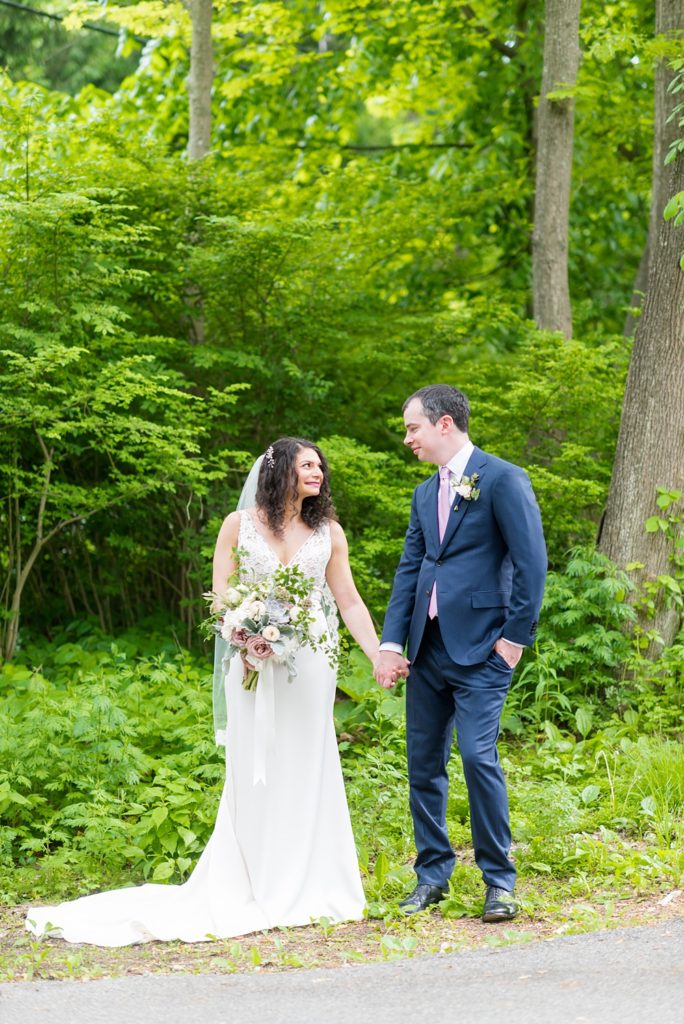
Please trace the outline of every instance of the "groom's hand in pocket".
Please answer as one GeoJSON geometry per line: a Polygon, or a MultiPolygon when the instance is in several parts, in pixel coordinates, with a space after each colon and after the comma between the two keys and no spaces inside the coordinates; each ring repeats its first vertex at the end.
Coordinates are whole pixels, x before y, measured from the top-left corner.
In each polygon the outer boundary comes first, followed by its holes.
{"type": "Polygon", "coordinates": [[[373,673],[374,677],[381,687],[388,689],[394,687],[398,678],[407,676],[409,671],[409,662],[403,655],[390,651],[381,651],[377,656],[374,663],[374,669],[373,673]]]}
{"type": "Polygon", "coordinates": [[[517,644],[513,644],[501,637],[494,643],[494,649],[507,663],[512,670],[516,667],[522,655],[524,649],[517,644]]]}

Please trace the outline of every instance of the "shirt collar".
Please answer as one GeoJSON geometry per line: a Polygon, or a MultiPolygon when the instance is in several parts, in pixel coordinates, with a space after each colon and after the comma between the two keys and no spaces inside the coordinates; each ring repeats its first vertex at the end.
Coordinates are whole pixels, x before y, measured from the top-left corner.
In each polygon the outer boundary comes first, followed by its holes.
{"type": "Polygon", "coordinates": [[[469,440],[449,461],[447,465],[451,471],[452,475],[451,481],[453,486],[463,476],[468,462],[474,450],[474,444],[469,440]]]}

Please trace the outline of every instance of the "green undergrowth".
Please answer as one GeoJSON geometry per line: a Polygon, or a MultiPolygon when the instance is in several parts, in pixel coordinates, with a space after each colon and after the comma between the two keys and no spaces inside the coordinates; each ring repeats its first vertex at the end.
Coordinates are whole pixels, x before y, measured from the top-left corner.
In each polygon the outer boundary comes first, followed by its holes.
{"type": "Polygon", "coordinates": [[[0,716],[0,812],[3,822],[0,857],[5,874],[5,897],[43,898],[77,883],[86,890],[122,873],[135,880],[178,881],[185,877],[207,841],[212,828],[224,773],[223,759],[211,732],[211,690],[207,663],[188,652],[158,643],[155,637],[131,634],[114,641],[92,633],[47,647],[28,650],[2,670],[3,704],[0,716]]]}
{"type": "MultiPolygon", "coordinates": [[[[210,666],[208,660],[179,647],[166,635],[140,630],[113,639],[77,624],[51,642],[28,643],[0,672],[0,868],[3,880],[0,898],[5,905],[69,898],[89,891],[145,881],[183,882],[211,834],[224,774],[222,753],[214,744],[211,726],[210,666]]],[[[616,581],[599,566],[592,585],[585,567],[582,578],[586,601],[581,605],[579,575],[551,583],[548,624],[536,651],[527,655],[507,704],[499,750],[508,780],[515,856],[523,908],[534,917],[567,900],[609,900],[668,891],[684,883],[684,747],[681,742],[682,647],[672,647],[658,663],[641,662],[622,632],[606,641],[604,656],[586,640],[557,660],[556,686],[566,700],[550,699],[545,681],[550,649],[571,647],[561,605],[572,611],[574,636],[589,637],[595,630],[614,633],[605,606],[616,581]],[[618,651],[624,660],[610,672],[618,651]]],[[[412,883],[413,839],[408,805],[403,692],[377,689],[359,652],[352,652],[334,712],[350,807],[371,919],[397,919],[396,902],[412,883]]],[[[443,913],[455,920],[479,915],[483,885],[471,855],[468,799],[457,753],[450,762],[449,830],[459,858],[443,913]]]]}
{"type": "MultiPolygon", "coordinates": [[[[679,740],[659,734],[644,735],[617,717],[585,739],[547,723],[540,735],[506,736],[500,742],[500,753],[508,783],[515,857],[524,907],[531,914],[546,912],[568,899],[614,899],[674,889],[684,883],[684,748],[679,740]]],[[[386,696],[370,690],[363,701],[374,709],[361,729],[365,731],[364,745],[354,752],[353,734],[348,733],[351,752],[345,756],[345,774],[362,866],[367,871],[366,886],[370,915],[386,915],[411,883],[412,837],[403,746],[403,716],[390,717],[386,696]],[[382,732],[382,742],[367,746],[368,732],[374,727],[382,732]]],[[[459,857],[443,913],[456,917],[478,916],[482,908],[483,889],[480,874],[472,860],[467,790],[456,751],[450,763],[450,788],[447,815],[450,835],[459,857]]]]}

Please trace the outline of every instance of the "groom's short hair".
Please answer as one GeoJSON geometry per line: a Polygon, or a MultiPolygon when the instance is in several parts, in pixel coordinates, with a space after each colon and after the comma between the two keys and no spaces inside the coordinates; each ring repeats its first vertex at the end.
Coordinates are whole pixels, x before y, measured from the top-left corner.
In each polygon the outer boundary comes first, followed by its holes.
{"type": "Polygon", "coordinates": [[[416,399],[420,400],[425,415],[434,424],[444,415],[451,416],[457,428],[467,434],[470,412],[470,408],[467,398],[461,391],[447,384],[435,384],[423,387],[416,391],[405,401],[402,411],[405,411],[410,402],[416,399]]]}

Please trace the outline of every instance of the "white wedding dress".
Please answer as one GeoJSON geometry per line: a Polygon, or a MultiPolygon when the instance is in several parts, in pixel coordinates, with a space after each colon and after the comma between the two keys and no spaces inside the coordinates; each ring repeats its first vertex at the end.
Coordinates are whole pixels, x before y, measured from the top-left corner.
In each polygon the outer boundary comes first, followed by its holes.
{"type": "MultiPolygon", "coordinates": [[[[48,934],[76,943],[116,946],[153,940],[178,940],[193,942],[236,936],[278,926],[304,925],[323,917],[335,922],[363,917],[364,900],[332,718],[336,680],[324,654],[305,647],[296,654],[298,674],[290,683],[278,673],[274,679],[271,728],[264,729],[255,713],[256,693],[242,688],[242,661],[233,657],[226,678],[228,717],[226,740],[226,779],[212,835],[190,878],[182,885],[147,884],[87,896],[52,907],[31,908],[25,926],[37,936],[48,934]],[[254,780],[257,761],[265,773],[265,782],[254,780]]],[[[242,511],[239,534],[241,565],[258,580],[274,572],[281,562],[258,530],[249,512],[242,511]]],[[[310,535],[292,560],[323,589],[331,549],[330,532],[327,523],[310,535]]]]}

